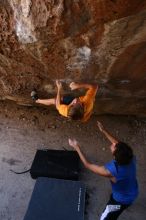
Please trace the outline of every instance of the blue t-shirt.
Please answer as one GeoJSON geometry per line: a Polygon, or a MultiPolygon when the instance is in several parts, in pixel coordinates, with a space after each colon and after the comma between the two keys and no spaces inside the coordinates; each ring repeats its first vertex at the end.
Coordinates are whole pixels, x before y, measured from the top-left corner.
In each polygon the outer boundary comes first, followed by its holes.
{"type": "Polygon", "coordinates": [[[130,204],[134,201],[138,194],[138,186],[136,176],[136,158],[134,157],[129,165],[118,165],[116,161],[114,160],[106,164],[105,163],[105,168],[117,179],[116,183],[111,182],[112,186],[112,193],[113,197],[116,201],[121,203],[124,204],[130,204]]]}

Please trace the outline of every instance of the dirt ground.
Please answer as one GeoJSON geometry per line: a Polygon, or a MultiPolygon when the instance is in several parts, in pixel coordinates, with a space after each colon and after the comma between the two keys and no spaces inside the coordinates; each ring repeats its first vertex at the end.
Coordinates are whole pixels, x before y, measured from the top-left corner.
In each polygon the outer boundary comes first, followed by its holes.
{"type": "MultiPolygon", "coordinates": [[[[23,220],[31,195],[36,180],[31,179],[31,178],[29,173],[18,175],[11,172],[10,169],[20,172],[29,169],[37,149],[61,149],[65,148],[72,151],[68,144],[68,137],[74,137],[78,139],[81,145],[83,151],[89,160],[98,164],[102,164],[109,161],[112,158],[108,147],[109,143],[105,138],[98,130],[96,126],[96,120],[100,120],[115,136],[131,145],[136,155],[137,155],[138,165],[137,173],[140,191],[139,197],[132,206],[127,209],[120,217],[119,220],[146,220],[146,214],[146,147],[146,119],[127,116],[113,116],[109,115],[103,116],[97,116],[93,115],[88,123],[82,124],[78,122],[72,122],[60,116],[56,110],[44,107],[31,106],[29,107],[16,105],[12,102],[0,102],[0,184],[0,220],[23,220]]],[[[111,189],[109,181],[105,178],[94,174],[88,171],[82,166],[80,179],[85,183],[89,197],[88,204],[86,208],[85,220],[97,220],[99,217],[110,195],[111,189]]]]}

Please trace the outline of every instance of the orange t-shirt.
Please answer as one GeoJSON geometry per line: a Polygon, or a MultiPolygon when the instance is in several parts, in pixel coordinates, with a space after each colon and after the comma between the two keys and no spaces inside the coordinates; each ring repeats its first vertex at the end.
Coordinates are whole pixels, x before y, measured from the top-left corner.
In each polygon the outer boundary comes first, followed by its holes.
{"type": "MultiPolygon", "coordinates": [[[[91,87],[93,88],[89,88],[86,93],[85,96],[83,96],[79,97],[79,99],[84,106],[84,115],[82,119],[81,120],[82,122],[86,122],[90,117],[92,113],[94,103],[95,99],[96,91],[97,93],[97,88],[91,87]]],[[[60,104],[57,108],[60,114],[66,117],[67,117],[68,110],[70,106],[71,105],[60,104]]]]}

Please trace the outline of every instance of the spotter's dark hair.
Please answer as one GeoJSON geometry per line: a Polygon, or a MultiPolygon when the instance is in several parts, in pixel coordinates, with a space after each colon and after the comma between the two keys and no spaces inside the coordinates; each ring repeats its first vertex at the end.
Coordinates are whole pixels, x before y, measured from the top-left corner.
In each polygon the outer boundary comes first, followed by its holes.
{"type": "Polygon", "coordinates": [[[123,142],[118,142],[115,146],[116,149],[115,150],[113,154],[115,157],[116,162],[117,160],[118,165],[128,165],[131,161],[133,157],[133,151],[131,147],[130,146],[123,142]]]}

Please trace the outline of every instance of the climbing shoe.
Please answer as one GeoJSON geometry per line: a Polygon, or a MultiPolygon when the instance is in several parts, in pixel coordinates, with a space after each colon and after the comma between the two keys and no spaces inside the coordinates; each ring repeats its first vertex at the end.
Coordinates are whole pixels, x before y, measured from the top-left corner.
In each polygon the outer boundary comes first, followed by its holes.
{"type": "Polygon", "coordinates": [[[34,90],[31,92],[31,97],[33,101],[36,101],[38,98],[37,92],[34,90]]]}

